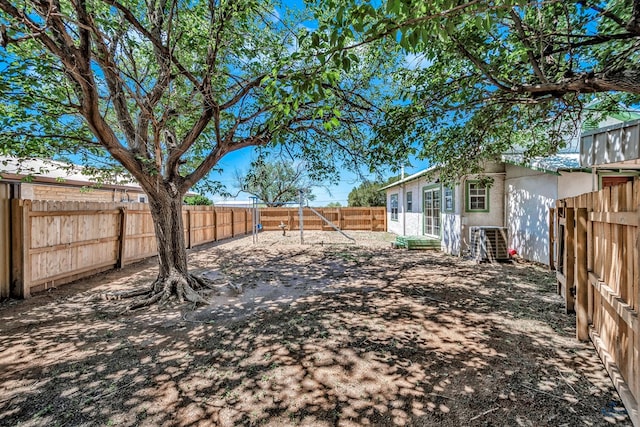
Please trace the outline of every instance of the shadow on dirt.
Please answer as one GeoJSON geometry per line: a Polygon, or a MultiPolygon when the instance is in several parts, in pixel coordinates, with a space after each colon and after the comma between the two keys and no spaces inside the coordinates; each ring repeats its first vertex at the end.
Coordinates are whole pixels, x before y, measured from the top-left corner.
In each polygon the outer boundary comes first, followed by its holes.
{"type": "MultiPolygon", "coordinates": [[[[575,341],[571,317],[564,315],[551,275],[531,265],[477,265],[433,252],[374,250],[353,246],[274,249],[264,253],[210,248],[195,255],[192,263],[202,272],[214,272],[218,279],[242,286],[240,293],[217,296],[213,305],[192,311],[177,306],[121,314],[124,303],[95,300],[97,290],[91,289],[64,297],[42,296],[27,304],[0,308],[0,376],[3,388],[0,417],[8,425],[226,425],[397,426],[406,425],[449,426],[472,425],[628,425],[628,421],[609,380],[592,347],[575,341]]],[[[110,286],[126,288],[128,282],[153,277],[149,269],[141,268],[111,282],[110,286]]]]}

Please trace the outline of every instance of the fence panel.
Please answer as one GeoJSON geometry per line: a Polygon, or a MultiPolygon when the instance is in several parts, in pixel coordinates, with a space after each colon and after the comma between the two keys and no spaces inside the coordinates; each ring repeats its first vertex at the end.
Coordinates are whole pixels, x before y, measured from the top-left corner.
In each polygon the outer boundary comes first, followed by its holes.
{"type": "MultiPolygon", "coordinates": [[[[328,220],[342,230],[365,231],[386,231],[386,207],[346,208],[340,207],[338,208],[317,208],[316,210],[328,220]]],[[[299,230],[299,208],[261,208],[259,221],[262,225],[264,230],[280,230],[280,225],[284,224],[288,230],[299,230]]],[[[327,224],[319,217],[309,209],[303,209],[303,226],[305,230],[322,230],[329,231],[334,229],[327,224]]]]}
{"type": "MultiPolygon", "coordinates": [[[[2,233],[4,245],[11,245],[12,256],[10,278],[15,285],[14,296],[28,297],[32,293],[115,267],[120,267],[156,255],[157,247],[153,222],[147,203],[116,203],[12,200],[10,211],[12,232],[2,233]]],[[[253,224],[253,210],[244,208],[216,208],[212,206],[184,206],[183,211],[184,234],[187,247],[192,247],[202,244],[251,233],[253,224]]],[[[368,230],[379,229],[379,218],[386,215],[383,208],[320,209],[321,214],[338,226],[350,230],[368,230]]],[[[299,227],[298,209],[262,209],[259,220],[267,230],[279,230],[281,221],[291,229],[299,227]]],[[[320,230],[331,228],[309,209],[304,209],[304,226],[306,230],[320,230]]],[[[8,279],[0,290],[2,295],[11,293],[11,284],[8,279]]],[[[4,211],[0,202],[0,228],[4,211]]],[[[9,257],[5,253],[0,250],[0,256],[9,257]]],[[[0,258],[0,274],[2,270],[2,258],[0,258]]]]}
{"type": "Polygon", "coordinates": [[[153,256],[157,254],[157,246],[153,221],[152,217],[148,209],[143,206],[134,206],[126,209],[126,224],[124,233],[125,247],[123,255],[123,264],[131,263],[153,256]]]}
{"type": "Polygon", "coordinates": [[[191,247],[215,241],[216,239],[216,216],[214,208],[209,206],[205,207],[197,206],[187,207],[190,216],[189,225],[187,232],[191,231],[190,238],[190,245],[191,247]]]}
{"type": "Polygon", "coordinates": [[[233,212],[232,208],[224,208],[220,209],[216,209],[217,226],[217,240],[221,240],[233,237],[233,212]]]}
{"type": "Polygon", "coordinates": [[[576,332],[579,339],[591,338],[616,387],[635,426],[640,426],[640,415],[638,404],[640,397],[640,326],[638,321],[640,292],[640,261],[638,257],[640,241],[639,227],[640,221],[640,180],[608,188],[585,195],[559,201],[556,208],[557,216],[555,220],[558,239],[555,264],[558,268],[559,287],[564,295],[577,294],[576,307],[577,317],[576,332]]]}

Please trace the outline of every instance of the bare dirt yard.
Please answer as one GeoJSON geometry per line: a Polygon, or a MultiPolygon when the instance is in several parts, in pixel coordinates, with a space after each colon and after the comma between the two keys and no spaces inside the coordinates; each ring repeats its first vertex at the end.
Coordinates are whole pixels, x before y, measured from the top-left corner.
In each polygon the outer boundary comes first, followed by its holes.
{"type": "Polygon", "coordinates": [[[155,259],[64,286],[24,301],[9,300],[0,304],[0,424],[28,426],[175,426],[297,426],[590,426],[631,425],[610,380],[591,345],[575,340],[574,317],[565,314],[551,273],[529,263],[479,264],[431,251],[391,250],[391,236],[384,233],[351,233],[358,243],[353,244],[336,233],[307,232],[302,246],[296,233],[285,237],[276,232],[261,234],[255,246],[250,236],[202,248],[189,254],[192,267],[219,285],[210,306],[196,308],[175,304],[129,312],[122,311],[130,301],[101,300],[102,293],[148,285],[155,276],[155,259]]]}

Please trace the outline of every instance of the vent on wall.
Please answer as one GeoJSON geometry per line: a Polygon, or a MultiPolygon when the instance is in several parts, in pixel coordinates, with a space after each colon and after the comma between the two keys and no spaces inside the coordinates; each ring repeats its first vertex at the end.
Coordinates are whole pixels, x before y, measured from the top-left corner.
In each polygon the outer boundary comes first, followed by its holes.
{"type": "Polygon", "coordinates": [[[470,228],[471,257],[478,262],[485,261],[491,262],[509,259],[507,244],[507,233],[506,228],[498,227],[475,226],[470,228]]]}

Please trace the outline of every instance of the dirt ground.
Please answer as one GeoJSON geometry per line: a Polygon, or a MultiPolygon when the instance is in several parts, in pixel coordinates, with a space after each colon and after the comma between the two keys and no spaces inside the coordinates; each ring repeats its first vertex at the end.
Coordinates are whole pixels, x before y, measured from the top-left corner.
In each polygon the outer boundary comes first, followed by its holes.
{"type": "Polygon", "coordinates": [[[26,301],[11,300],[0,303],[0,425],[43,426],[161,426],[250,425],[283,426],[576,426],[631,425],[610,380],[591,345],[575,340],[574,317],[565,314],[551,273],[529,263],[479,264],[431,251],[391,250],[391,236],[384,233],[351,233],[356,245],[336,233],[305,232],[305,245],[300,245],[298,233],[284,237],[277,232],[261,234],[256,245],[250,236],[202,248],[189,254],[192,268],[219,284],[210,306],[196,308],[175,304],[129,312],[122,311],[130,301],[105,301],[101,294],[150,284],[156,271],[153,260],[60,287],[26,301]]]}

